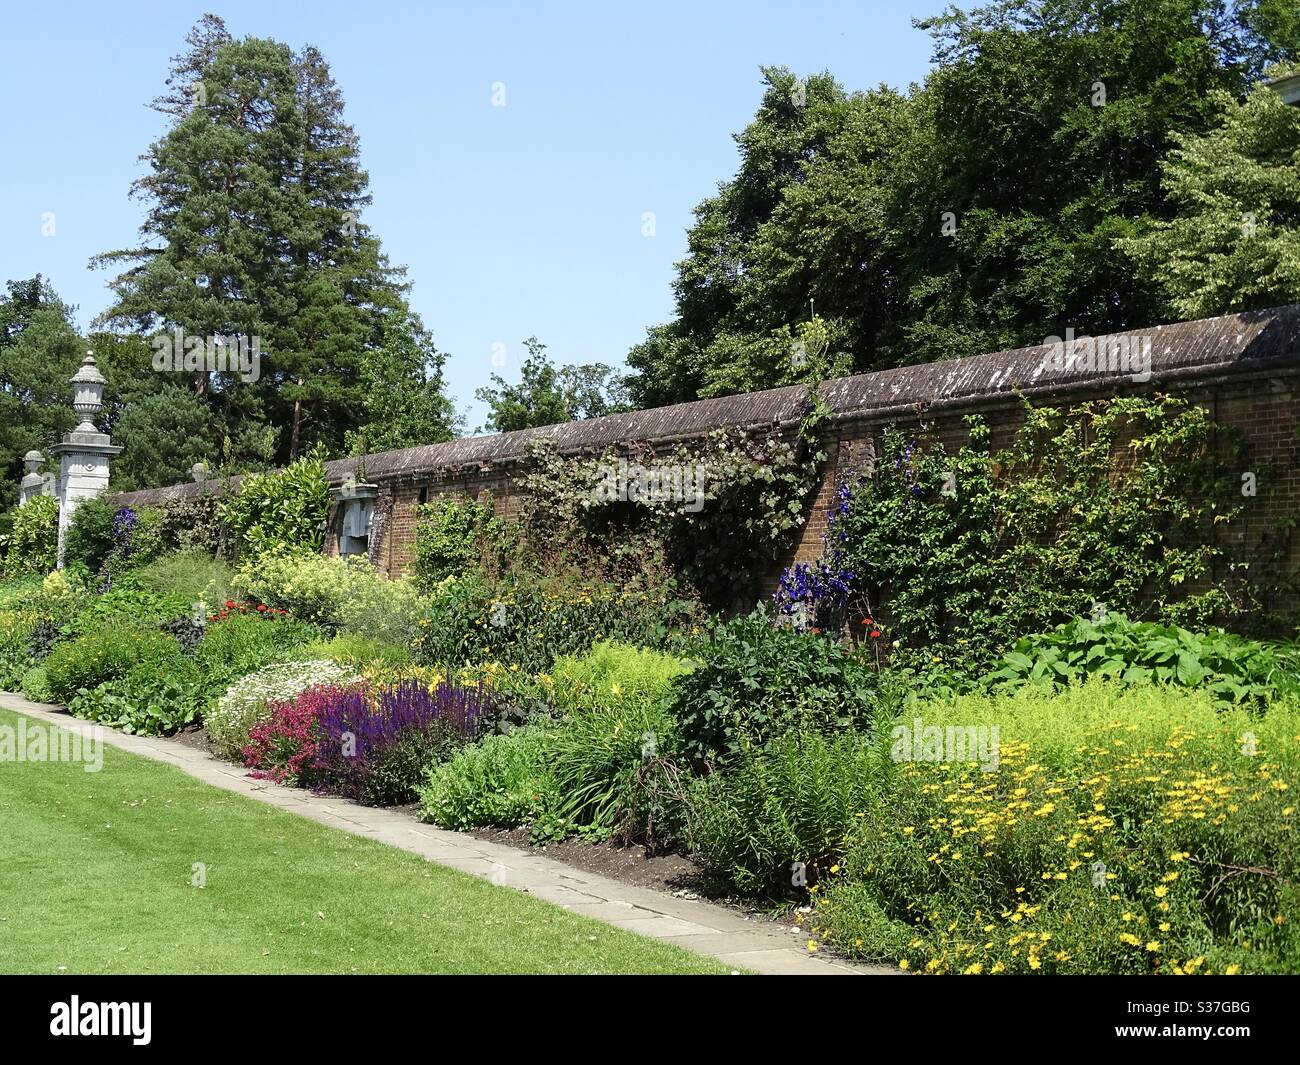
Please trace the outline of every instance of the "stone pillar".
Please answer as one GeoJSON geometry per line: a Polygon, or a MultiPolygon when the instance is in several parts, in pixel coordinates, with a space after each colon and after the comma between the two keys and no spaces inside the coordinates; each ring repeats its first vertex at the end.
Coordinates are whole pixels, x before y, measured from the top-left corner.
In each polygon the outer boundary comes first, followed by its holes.
{"type": "Polygon", "coordinates": [[[19,501],[20,505],[38,496],[54,494],[54,479],[52,475],[38,473],[39,468],[46,460],[39,450],[31,450],[23,458],[28,473],[21,479],[19,501]]]}
{"type": "Polygon", "coordinates": [[[65,552],[66,534],[76,509],[82,500],[96,497],[108,487],[110,459],[121,452],[122,448],[112,446],[109,435],[98,431],[93,418],[101,409],[105,379],[97,369],[93,355],[88,353],[77,373],[70,380],[73,386],[73,409],[81,416],[81,422],[50,452],[60,458],[61,470],[59,485],[58,567],[63,568],[65,552]]]}

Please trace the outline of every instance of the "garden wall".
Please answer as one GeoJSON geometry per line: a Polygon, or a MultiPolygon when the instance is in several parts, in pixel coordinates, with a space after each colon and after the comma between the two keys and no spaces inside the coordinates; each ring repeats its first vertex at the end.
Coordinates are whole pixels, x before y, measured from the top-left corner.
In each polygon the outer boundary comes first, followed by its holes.
{"type": "MultiPolygon", "coordinates": [[[[1300,310],[1300,305],[1176,324],[1095,339],[1099,357],[1062,358],[1064,348],[1044,345],[825,381],[818,390],[832,412],[825,429],[828,458],[798,541],[770,567],[768,586],[788,563],[818,559],[834,489],[841,478],[871,468],[880,436],[890,423],[912,429],[921,443],[941,441],[951,449],[965,438],[964,416],[978,413],[992,426],[994,447],[1008,442],[1021,418],[1024,398],[1038,405],[1066,406],[1101,396],[1158,392],[1180,396],[1206,407],[1216,422],[1241,432],[1252,469],[1261,481],[1241,532],[1248,537],[1276,521],[1300,516],[1300,473],[1294,461],[1300,431],[1300,310]],[[1116,350],[1142,354],[1116,366],[1116,350]]],[[[800,385],[491,436],[477,437],[366,456],[362,470],[354,458],[329,462],[326,472],[335,487],[360,473],[379,488],[369,548],[371,560],[389,575],[402,572],[413,560],[416,507],[442,493],[463,493],[483,499],[489,492],[499,515],[510,516],[519,510],[518,474],[536,440],[552,441],[562,455],[599,454],[637,444],[666,448],[725,427],[793,432],[807,409],[808,388],[800,385]]],[[[149,505],[225,490],[225,482],[206,481],[118,495],[119,505],[149,505]]],[[[337,553],[341,522],[337,502],[332,509],[327,551],[337,553]]],[[[1300,566],[1300,555],[1293,544],[1292,566],[1300,566]]]]}

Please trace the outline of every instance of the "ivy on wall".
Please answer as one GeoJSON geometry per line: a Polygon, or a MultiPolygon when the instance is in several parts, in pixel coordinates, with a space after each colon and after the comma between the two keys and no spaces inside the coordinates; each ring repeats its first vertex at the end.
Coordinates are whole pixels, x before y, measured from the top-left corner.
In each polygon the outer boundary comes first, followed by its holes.
{"type": "Polygon", "coordinates": [[[520,516],[525,539],[546,557],[567,559],[583,567],[596,567],[612,578],[666,572],[715,608],[742,606],[805,519],[806,502],[826,455],[818,443],[819,418],[809,418],[793,440],[776,430],[753,434],[736,429],[718,429],[699,440],[658,451],[648,445],[584,456],[562,456],[544,442],[536,445],[519,483],[526,495],[520,516]]]}

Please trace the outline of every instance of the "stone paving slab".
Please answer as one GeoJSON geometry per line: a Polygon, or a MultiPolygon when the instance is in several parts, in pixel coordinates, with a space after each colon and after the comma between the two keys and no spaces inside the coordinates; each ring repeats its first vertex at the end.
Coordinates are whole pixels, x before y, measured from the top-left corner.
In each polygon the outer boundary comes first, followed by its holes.
{"type": "MultiPolygon", "coordinates": [[[[173,739],[127,735],[101,726],[103,741],[116,748],[171,765],[204,782],[349,833],[382,842],[510,888],[525,891],[568,910],[721,960],[726,964],[764,974],[799,975],[899,974],[893,967],[861,964],[807,953],[802,938],[747,919],[742,914],[710,902],[683,898],[628,884],[502,844],[416,822],[409,813],[362,806],[248,777],[241,769],[173,739]]],[[[88,733],[95,725],[68,716],[60,706],[33,703],[18,695],[0,692],[0,707],[70,730],[88,733]]]]}

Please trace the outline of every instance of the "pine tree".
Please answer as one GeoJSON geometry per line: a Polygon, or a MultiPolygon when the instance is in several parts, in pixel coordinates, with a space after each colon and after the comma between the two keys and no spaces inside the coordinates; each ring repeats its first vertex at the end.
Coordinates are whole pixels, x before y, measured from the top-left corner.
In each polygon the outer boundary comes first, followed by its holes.
{"type": "Polygon", "coordinates": [[[189,34],[189,52],[174,60],[167,93],[155,103],[172,121],[147,156],[152,171],[137,182],[132,192],[149,203],[141,246],[97,257],[96,265],[129,264],[111,284],[117,300],[99,321],[151,333],[178,329],[191,338],[227,337],[262,353],[256,381],[238,372],[213,373],[210,367],[190,374],[191,385],[219,417],[229,440],[260,443],[266,424],[278,431],[275,459],[290,462],[319,442],[336,455],[366,416],[362,368],[368,354],[385,344],[387,322],[408,320],[402,270],[391,267],[360,215],[371,201],[356,134],[343,117],[344,101],[321,53],[309,46],[296,55],[283,43],[262,39],[231,40],[220,20],[209,16],[189,34]]]}

